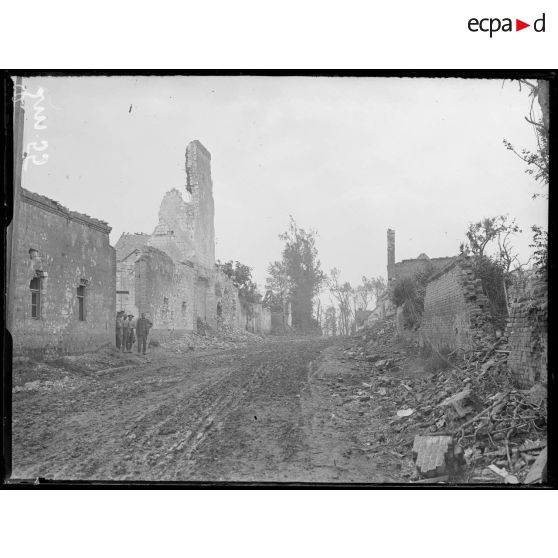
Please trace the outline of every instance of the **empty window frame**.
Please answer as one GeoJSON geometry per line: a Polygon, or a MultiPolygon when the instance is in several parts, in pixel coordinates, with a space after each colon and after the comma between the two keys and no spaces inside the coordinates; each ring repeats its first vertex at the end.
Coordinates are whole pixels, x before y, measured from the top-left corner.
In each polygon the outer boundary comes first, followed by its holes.
{"type": "Polygon", "coordinates": [[[85,321],[86,317],[85,310],[85,286],[81,285],[77,287],[78,310],[78,315],[79,321],[85,321]]]}
{"type": "Polygon", "coordinates": [[[30,281],[31,299],[31,317],[35,319],[41,319],[41,277],[35,277],[30,281]]]}

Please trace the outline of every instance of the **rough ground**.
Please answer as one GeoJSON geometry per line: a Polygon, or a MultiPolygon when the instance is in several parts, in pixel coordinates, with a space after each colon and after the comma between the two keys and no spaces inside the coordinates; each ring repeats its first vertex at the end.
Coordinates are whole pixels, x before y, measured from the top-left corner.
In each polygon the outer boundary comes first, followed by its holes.
{"type": "Polygon", "coordinates": [[[300,338],[265,340],[253,335],[227,339],[187,337],[151,349],[147,357],[119,353],[113,349],[41,363],[20,359],[14,364],[13,411],[13,478],[72,480],[142,480],[371,483],[419,481],[411,452],[415,435],[451,435],[465,459],[456,474],[433,482],[525,483],[546,447],[546,387],[538,385],[530,390],[516,390],[510,382],[501,342],[482,347],[453,362],[439,354],[426,357],[419,352],[417,341],[398,339],[392,322],[386,320],[348,339],[300,338]],[[447,403],[461,396],[459,404],[447,403]]]}
{"type": "Polygon", "coordinates": [[[346,361],[340,345],[318,338],[255,343],[234,349],[208,349],[198,352],[154,348],[147,357],[119,354],[110,349],[98,354],[37,364],[23,360],[14,364],[13,423],[13,478],[22,479],[158,480],[249,481],[401,482],[401,455],[377,447],[382,418],[377,415],[379,400],[364,387],[370,371],[346,361]]]}

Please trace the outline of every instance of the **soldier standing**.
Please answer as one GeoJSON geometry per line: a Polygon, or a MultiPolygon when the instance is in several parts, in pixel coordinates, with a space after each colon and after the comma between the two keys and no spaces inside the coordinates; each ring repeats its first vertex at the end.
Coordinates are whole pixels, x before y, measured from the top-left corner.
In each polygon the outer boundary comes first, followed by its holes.
{"type": "Polygon", "coordinates": [[[138,355],[143,346],[143,354],[146,355],[147,338],[149,331],[153,325],[151,321],[145,317],[145,313],[141,313],[141,318],[137,320],[137,324],[136,328],[138,345],[137,349],[138,355]]]}
{"type": "Polygon", "coordinates": [[[127,336],[126,351],[130,353],[132,352],[132,347],[135,341],[134,333],[136,326],[136,321],[133,319],[134,317],[131,313],[128,317],[127,325],[128,324],[127,336]]]}
{"type": "Polygon", "coordinates": [[[115,333],[116,335],[116,348],[120,351],[123,347],[123,331],[124,311],[118,311],[116,317],[115,333]]]}

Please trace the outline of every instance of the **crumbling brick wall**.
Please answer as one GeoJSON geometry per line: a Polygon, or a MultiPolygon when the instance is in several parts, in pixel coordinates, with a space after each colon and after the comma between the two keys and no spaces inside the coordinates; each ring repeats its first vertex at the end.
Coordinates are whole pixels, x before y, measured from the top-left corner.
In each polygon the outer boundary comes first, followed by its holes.
{"type": "Polygon", "coordinates": [[[547,331],[547,286],[545,282],[536,278],[527,284],[523,291],[516,291],[513,296],[506,331],[509,352],[508,359],[508,366],[517,385],[521,388],[528,388],[538,382],[547,383],[547,350],[548,346],[547,331]]]}
{"type": "Polygon", "coordinates": [[[432,276],[426,287],[424,306],[420,329],[420,345],[430,345],[439,350],[446,349],[470,350],[474,348],[480,339],[493,335],[491,320],[488,310],[488,301],[483,292],[480,280],[475,275],[472,269],[470,261],[463,257],[455,260],[432,276]]]}
{"type": "Polygon", "coordinates": [[[22,190],[19,211],[14,223],[17,228],[16,271],[14,294],[14,321],[12,333],[15,353],[77,353],[95,349],[107,343],[114,343],[116,257],[115,250],[109,244],[110,227],[104,222],[67,209],[58,203],[43,196],[22,190]],[[33,308],[31,282],[35,277],[40,279],[39,311],[33,308]],[[83,302],[84,314],[79,315],[80,293],[84,295],[83,302]]]}

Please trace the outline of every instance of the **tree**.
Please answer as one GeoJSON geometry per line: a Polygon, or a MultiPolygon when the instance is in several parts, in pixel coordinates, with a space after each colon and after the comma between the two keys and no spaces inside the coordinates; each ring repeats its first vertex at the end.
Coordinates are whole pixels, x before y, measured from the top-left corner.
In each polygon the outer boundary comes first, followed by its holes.
{"type": "Polygon", "coordinates": [[[290,216],[289,230],[278,237],[285,242],[281,262],[273,262],[268,269],[270,276],[267,283],[270,287],[274,287],[276,295],[281,296],[287,295],[292,304],[292,317],[293,327],[303,332],[312,330],[314,325],[313,314],[313,299],[319,293],[324,277],[318,257],[316,242],[317,233],[313,231],[307,232],[298,226],[292,216],[290,216]]]}
{"type": "Polygon", "coordinates": [[[398,278],[390,291],[390,297],[392,302],[395,306],[402,307],[405,321],[405,326],[410,329],[419,327],[424,308],[424,301],[426,293],[426,286],[430,278],[434,274],[435,269],[431,262],[427,261],[422,269],[411,276],[406,276],[398,278]]]}
{"type": "Polygon", "coordinates": [[[283,311],[288,303],[291,284],[287,275],[286,267],[283,261],[277,261],[270,263],[267,270],[269,275],[266,280],[266,304],[275,311],[283,311]]]}
{"type": "MultiPolygon", "coordinates": [[[[545,187],[549,186],[549,85],[547,81],[539,80],[536,84],[525,80],[518,80],[520,91],[522,86],[528,87],[530,97],[529,116],[525,118],[527,122],[531,124],[537,141],[537,150],[533,152],[526,149],[517,150],[509,141],[503,138],[503,142],[507,149],[511,151],[523,161],[527,164],[526,173],[534,177],[534,179],[545,187]],[[543,116],[539,117],[535,114],[535,99],[537,99],[543,116]]],[[[536,193],[531,197],[536,198],[542,194],[536,193]]]]}
{"type": "Polygon", "coordinates": [[[330,306],[326,309],[325,313],[323,329],[325,335],[333,336],[337,336],[337,314],[336,310],[334,306],[330,306]]]}
{"type": "Polygon", "coordinates": [[[369,281],[374,298],[375,299],[374,304],[377,305],[380,298],[386,292],[387,288],[386,281],[382,276],[377,276],[379,277],[371,278],[369,281]]]}
{"type": "Polygon", "coordinates": [[[546,278],[548,262],[548,231],[543,230],[542,228],[534,224],[531,228],[534,234],[533,239],[533,243],[529,246],[534,249],[534,262],[537,268],[537,272],[546,278]]]}
{"type": "Polygon", "coordinates": [[[488,299],[491,313],[494,319],[504,321],[509,312],[507,291],[512,282],[512,273],[523,267],[513,249],[511,238],[522,231],[513,218],[510,222],[508,215],[502,215],[494,217],[485,218],[478,222],[470,223],[466,234],[468,242],[460,246],[461,253],[472,256],[472,264],[475,274],[480,278],[483,290],[488,299]]]}
{"type": "Polygon", "coordinates": [[[261,298],[261,295],[258,291],[257,284],[252,281],[252,268],[237,261],[236,262],[230,261],[223,263],[217,260],[217,265],[220,270],[232,280],[233,284],[238,290],[240,297],[249,302],[259,302],[261,298]]]}
{"type": "Polygon", "coordinates": [[[339,329],[340,335],[349,335],[351,330],[351,325],[354,318],[354,291],[349,282],[342,282],[340,278],[341,273],[339,269],[333,268],[327,278],[327,285],[331,296],[336,301],[338,310],[339,329]]]}
{"type": "Polygon", "coordinates": [[[485,218],[475,223],[470,223],[466,235],[468,242],[461,244],[460,249],[461,253],[482,257],[489,256],[486,252],[490,245],[496,245],[496,252],[492,255],[492,259],[501,263],[506,272],[509,272],[513,263],[518,261],[517,255],[513,253],[513,248],[511,244],[511,237],[516,234],[522,232],[513,218],[510,222],[508,214],[498,216],[485,218]]]}

